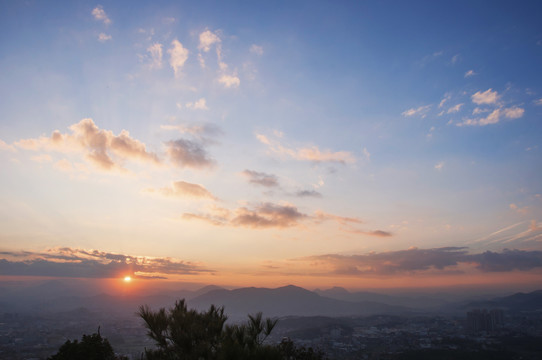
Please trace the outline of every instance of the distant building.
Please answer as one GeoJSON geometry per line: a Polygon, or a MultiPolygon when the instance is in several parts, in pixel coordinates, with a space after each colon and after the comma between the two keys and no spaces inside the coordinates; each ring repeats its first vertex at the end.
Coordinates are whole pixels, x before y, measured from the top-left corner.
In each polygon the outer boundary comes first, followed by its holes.
{"type": "Polygon", "coordinates": [[[467,328],[471,331],[475,332],[482,331],[494,331],[500,328],[504,323],[504,319],[503,310],[499,309],[493,309],[489,311],[485,309],[476,309],[471,311],[467,312],[467,328]]]}

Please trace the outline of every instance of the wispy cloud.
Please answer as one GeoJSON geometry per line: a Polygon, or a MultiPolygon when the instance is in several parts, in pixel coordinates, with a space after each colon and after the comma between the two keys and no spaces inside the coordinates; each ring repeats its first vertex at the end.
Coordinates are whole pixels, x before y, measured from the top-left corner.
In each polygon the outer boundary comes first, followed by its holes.
{"type": "Polygon", "coordinates": [[[295,206],[287,204],[275,204],[266,202],[254,205],[251,207],[240,207],[233,211],[220,208],[218,212],[216,208],[209,212],[200,214],[187,213],[183,214],[183,218],[187,220],[197,219],[205,221],[218,226],[223,226],[227,225],[231,226],[257,229],[272,228],[284,228],[298,226],[303,219],[308,218],[307,214],[300,213],[295,206]]]}
{"type": "Polygon", "coordinates": [[[191,183],[183,181],[175,181],[169,186],[156,189],[152,188],[148,188],[144,190],[144,192],[151,193],[157,193],[162,195],[166,197],[177,198],[184,198],[188,197],[193,198],[200,198],[216,200],[216,197],[202,185],[198,184],[191,183]]]}
{"type": "Polygon", "coordinates": [[[219,77],[218,81],[222,84],[227,88],[235,88],[239,87],[240,83],[240,81],[239,77],[235,74],[230,75],[224,74],[219,77]]]}
{"type": "Polygon", "coordinates": [[[278,179],[276,175],[250,170],[244,170],[241,174],[245,176],[248,179],[249,183],[260,185],[266,187],[278,187],[279,185],[278,179]]]}
{"type": "Polygon", "coordinates": [[[56,248],[40,252],[12,252],[6,251],[0,252],[0,274],[15,276],[39,276],[85,278],[116,278],[128,275],[139,277],[165,278],[169,275],[193,275],[214,272],[197,264],[167,257],[163,258],[135,256],[104,252],[96,250],[89,250],[66,248],[56,248]]]}
{"type": "Polygon", "coordinates": [[[250,52],[255,54],[261,56],[263,55],[264,51],[262,46],[259,46],[255,44],[252,44],[250,48],[250,52]]]}
{"type": "Polygon", "coordinates": [[[468,249],[464,247],[445,247],[425,249],[413,248],[406,250],[393,251],[378,253],[371,253],[359,255],[342,255],[334,254],[311,256],[297,260],[316,263],[321,266],[331,268],[331,272],[335,274],[358,276],[356,275],[384,275],[409,274],[439,271],[460,271],[459,264],[471,265],[476,269],[482,272],[528,271],[534,269],[542,268],[542,251],[509,250],[505,249],[501,252],[488,251],[476,254],[469,254],[468,249]]]}
{"type": "Polygon", "coordinates": [[[164,130],[172,130],[177,131],[182,134],[186,133],[194,136],[198,138],[209,136],[218,136],[224,132],[216,125],[209,123],[202,123],[204,124],[196,123],[198,124],[161,125],[160,128],[164,130]]]}
{"type": "Polygon", "coordinates": [[[423,118],[427,115],[427,113],[431,107],[431,105],[424,105],[426,106],[421,106],[417,108],[413,108],[406,110],[401,114],[406,117],[419,116],[423,118]]]}
{"type": "Polygon", "coordinates": [[[256,134],[256,138],[262,143],[268,146],[272,152],[280,155],[284,155],[297,160],[316,162],[325,162],[340,163],[344,164],[349,163],[354,163],[356,160],[354,156],[349,152],[345,151],[320,150],[317,146],[313,146],[294,149],[283,146],[278,140],[272,140],[267,136],[260,134],[256,134]]]}
{"type": "Polygon", "coordinates": [[[467,70],[469,71],[465,72],[464,77],[467,78],[477,75],[474,71],[475,70],[467,70]]]}
{"type": "Polygon", "coordinates": [[[153,44],[147,48],[147,52],[149,52],[151,61],[150,62],[149,67],[154,69],[158,69],[162,68],[163,47],[161,43],[155,43],[153,44]]]}
{"type": "Polygon", "coordinates": [[[457,104],[449,108],[447,111],[448,114],[455,113],[459,112],[464,104],[462,103],[458,104],[457,104]]]}
{"type": "Polygon", "coordinates": [[[208,110],[208,108],[206,104],[206,99],[204,98],[200,98],[200,99],[194,102],[189,102],[185,104],[186,108],[194,110],[208,110]]]}
{"type": "Polygon", "coordinates": [[[300,197],[310,197],[321,198],[322,196],[323,195],[319,192],[314,190],[300,190],[295,193],[295,196],[300,197]]]}
{"type": "Polygon", "coordinates": [[[102,33],[101,32],[98,36],[98,41],[103,42],[104,42],[108,41],[112,39],[112,36],[108,34],[102,33]]]}

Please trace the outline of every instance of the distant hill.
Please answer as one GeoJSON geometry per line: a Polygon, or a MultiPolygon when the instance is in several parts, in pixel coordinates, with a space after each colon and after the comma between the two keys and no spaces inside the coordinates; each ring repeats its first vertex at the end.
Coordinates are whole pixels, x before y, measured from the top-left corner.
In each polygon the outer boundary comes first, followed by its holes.
{"type": "Polygon", "coordinates": [[[462,306],[465,309],[484,308],[488,309],[495,308],[500,308],[512,312],[525,312],[542,311],[542,290],[538,290],[530,293],[517,293],[509,296],[494,298],[493,300],[469,302],[462,306]]]}
{"type": "Polygon", "coordinates": [[[249,287],[232,290],[219,289],[210,291],[189,301],[189,306],[202,310],[207,308],[212,304],[225,307],[225,311],[231,318],[244,317],[248,314],[262,311],[265,316],[276,317],[295,315],[300,316],[313,316],[317,315],[328,316],[367,315],[381,313],[402,313],[407,312],[408,308],[388,305],[370,301],[353,302],[323,297],[316,293],[293,285],[273,289],[249,287]]]}

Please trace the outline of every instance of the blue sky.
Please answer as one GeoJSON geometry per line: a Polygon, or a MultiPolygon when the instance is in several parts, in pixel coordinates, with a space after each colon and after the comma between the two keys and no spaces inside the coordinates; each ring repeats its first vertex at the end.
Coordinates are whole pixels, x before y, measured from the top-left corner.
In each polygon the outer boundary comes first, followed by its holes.
{"type": "Polygon", "coordinates": [[[290,2],[73,2],[3,1],[1,6],[0,101],[0,198],[3,202],[0,238],[6,274],[21,275],[21,266],[28,266],[27,275],[40,275],[32,269],[39,260],[57,270],[66,254],[135,275],[239,285],[317,284],[353,287],[374,286],[378,282],[396,286],[410,278],[429,285],[446,279],[451,284],[515,279],[529,286],[540,282],[542,263],[541,117],[542,113],[542,27],[539,22],[542,7],[538,2],[468,1],[290,2]],[[133,270],[134,263],[167,258],[172,267],[133,270]],[[435,261],[410,267],[397,258],[419,259],[434,253],[435,261]],[[496,257],[510,266],[499,267],[483,262],[496,257]],[[383,271],[385,263],[395,264],[395,271],[383,271]],[[206,271],[185,271],[187,264],[206,271]],[[378,263],[367,254],[377,254],[378,263]]]}

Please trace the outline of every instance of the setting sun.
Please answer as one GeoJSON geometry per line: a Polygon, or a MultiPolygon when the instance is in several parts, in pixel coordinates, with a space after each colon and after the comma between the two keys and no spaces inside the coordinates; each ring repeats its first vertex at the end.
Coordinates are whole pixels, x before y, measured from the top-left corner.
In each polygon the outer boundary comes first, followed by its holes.
{"type": "Polygon", "coordinates": [[[131,282],[132,278],[129,276],[125,276],[124,279],[125,282],[131,282]]]}

